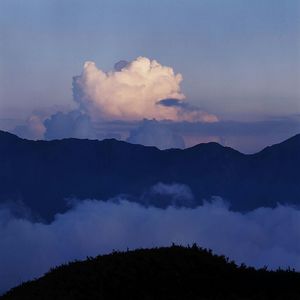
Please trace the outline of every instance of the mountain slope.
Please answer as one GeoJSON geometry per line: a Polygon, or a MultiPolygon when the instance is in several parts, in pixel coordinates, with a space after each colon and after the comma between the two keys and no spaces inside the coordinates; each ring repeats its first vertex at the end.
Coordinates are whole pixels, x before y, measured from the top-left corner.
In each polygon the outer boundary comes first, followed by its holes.
{"type": "Polygon", "coordinates": [[[212,299],[216,300],[249,299],[287,299],[300,299],[300,274],[290,271],[282,271],[270,272],[263,269],[257,270],[243,266],[238,267],[235,263],[229,261],[223,256],[217,256],[208,251],[194,246],[190,248],[175,246],[168,248],[147,249],[124,252],[115,252],[109,255],[101,256],[81,262],[76,262],[61,266],[51,271],[41,278],[24,284],[12,290],[0,298],[2,300],[27,299],[33,300],[62,299],[67,300],[92,299],[157,299],[187,299],[212,299]]]}
{"type": "Polygon", "coordinates": [[[274,206],[277,202],[284,203],[300,203],[300,175],[298,171],[300,167],[300,134],[282,143],[269,147],[254,155],[245,155],[233,149],[214,143],[201,144],[184,150],[174,149],[162,151],[154,147],[145,147],[111,139],[102,141],[90,140],[69,139],[49,141],[34,141],[24,140],[5,132],[0,132],[0,202],[21,202],[46,219],[51,219],[55,213],[64,211],[68,208],[64,199],[75,197],[80,200],[90,198],[104,200],[119,194],[127,194],[130,200],[141,201],[140,196],[146,193],[149,188],[159,182],[168,183],[180,183],[188,185],[194,193],[196,204],[201,204],[203,199],[208,199],[213,196],[220,196],[231,203],[233,210],[248,210],[263,206],[274,206]]]}

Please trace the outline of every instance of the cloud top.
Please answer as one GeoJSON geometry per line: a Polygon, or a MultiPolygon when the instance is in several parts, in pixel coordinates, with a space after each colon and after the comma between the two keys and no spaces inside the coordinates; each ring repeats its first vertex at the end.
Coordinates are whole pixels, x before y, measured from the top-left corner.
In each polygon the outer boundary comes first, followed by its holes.
{"type": "Polygon", "coordinates": [[[162,150],[172,148],[185,148],[185,144],[183,139],[181,135],[177,134],[175,131],[170,129],[167,125],[162,122],[159,122],[155,120],[143,120],[140,125],[130,131],[129,137],[127,139],[128,142],[136,144],[141,144],[147,146],[155,146],[162,150]]]}
{"type": "Polygon", "coordinates": [[[183,105],[158,105],[162,99],[175,99],[186,103],[185,96],[181,91],[180,84],[183,79],[181,73],[175,74],[171,67],[163,66],[155,60],[151,60],[145,57],[139,57],[130,62],[121,61],[116,64],[113,71],[105,72],[98,68],[94,62],[88,60],[84,65],[82,74],[73,78],[73,88],[74,100],[78,102],[81,109],[90,115],[93,120],[105,119],[108,120],[135,120],[148,119],[182,121],[194,121],[213,122],[217,121],[217,117],[198,110],[188,109],[183,105]]]}

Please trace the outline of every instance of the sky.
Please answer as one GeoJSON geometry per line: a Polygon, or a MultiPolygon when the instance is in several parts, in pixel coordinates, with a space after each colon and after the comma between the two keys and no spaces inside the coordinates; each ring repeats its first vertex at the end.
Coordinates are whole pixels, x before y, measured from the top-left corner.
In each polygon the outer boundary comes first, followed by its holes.
{"type": "MultiPolygon", "coordinates": [[[[0,0],[0,128],[13,131],[13,127],[38,114],[42,123],[53,114],[60,111],[67,112],[78,108],[78,102],[74,101],[72,87],[73,77],[82,74],[85,62],[90,61],[94,62],[98,69],[107,72],[113,69],[115,63],[121,60],[131,62],[140,57],[156,60],[159,64],[172,68],[175,74],[181,74],[180,91],[188,102],[190,107],[197,107],[197,111],[206,112],[217,117],[220,122],[234,121],[239,128],[242,122],[258,122],[282,119],[290,121],[298,118],[295,127],[281,136],[274,137],[267,142],[281,139],[300,131],[299,119],[300,111],[300,0],[176,0],[147,0],[110,1],[100,0],[79,1],[75,0],[0,0]]],[[[250,142],[251,147],[242,142],[242,138],[231,136],[228,141],[229,145],[250,152],[258,149],[263,146],[258,133],[257,137],[250,142]]],[[[225,139],[217,134],[212,137],[193,137],[194,142],[225,139]]]]}
{"type": "MultiPolygon", "coordinates": [[[[300,0],[0,0],[0,130],[7,130],[24,138],[48,140],[69,137],[98,139],[115,138],[163,149],[188,147],[201,142],[217,142],[246,153],[254,153],[271,144],[278,143],[300,132],[300,0]]],[[[204,205],[194,210],[170,208],[166,210],[148,209],[125,202],[96,202],[88,199],[64,214],[58,215],[51,224],[37,223],[25,218],[19,219],[11,215],[9,210],[0,205],[0,231],[4,246],[0,248],[0,264],[12,267],[0,269],[0,293],[23,280],[41,275],[51,266],[73,259],[129,247],[152,246],[153,241],[158,245],[170,245],[173,240],[179,243],[198,242],[232,258],[256,266],[267,264],[271,267],[292,265],[299,270],[299,209],[289,207],[261,208],[244,214],[230,211],[222,201],[204,205]],[[24,249],[20,257],[15,254],[20,248],[24,249]],[[108,232],[113,236],[110,240],[104,239],[108,232]]]]}

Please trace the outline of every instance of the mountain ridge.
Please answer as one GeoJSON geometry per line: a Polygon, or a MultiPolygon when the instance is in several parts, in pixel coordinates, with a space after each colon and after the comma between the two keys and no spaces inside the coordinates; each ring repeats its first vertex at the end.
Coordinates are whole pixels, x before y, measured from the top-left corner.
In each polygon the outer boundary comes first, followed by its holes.
{"type": "Polygon", "coordinates": [[[232,148],[223,146],[214,142],[201,144],[185,149],[174,149],[160,150],[155,147],[144,146],[111,139],[101,141],[84,139],[67,139],[47,141],[33,141],[21,139],[14,135],[0,130],[0,203],[15,202],[20,202],[42,217],[49,220],[57,213],[67,209],[65,198],[106,200],[120,194],[124,194],[142,204],[141,196],[148,193],[149,189],[157,183],[172,184],[177,183],[189,186],[193,192],[195,200],[194,206],[201,205],[204,198],[208,200],[214,196],[219,196],[230,203],[233,210],[244,211],[251,210],[262,206],[273,207],[278,203],[287,204],[300,204],[300,176],[298,172],[300,165],[300,134],[296,135],[285,141],[266,148],[256,154],[244,154],[232,148]]]}
{"type": "Polygon", "coordinates": [[[261,150],[254,153],[248,154],[242,152],[233,148],[228,146],[224,146],[217,142],[208,142],[200,143],[190,147],[182,149],[178,148],[170,148],[161,150],[154,146],[148,146],[129,142],[112,138],[108,138],[101,140],[95,139],[81,138],[83,139],[69,137],[71,138],[54,139],[50,140],[32,140],[20,137],[15,134],[11,133],[8,131],[0,130],[0,139],[7,138],[11,140],[18,140],[34,142],[44,142],[65,141],[73,140],[88,141],[104,142],[105,143],[110,142],[115,143],[135,145],[145,148],[154,148],[160,151],[164,151],[177,150],[181,151],[192,150],[198,149],[202,147],[221,147],[224,149],[233,150],[237,152],[246,156],[256,155],[266,150],[266,149],[270,149],[274,147],[283,146],[287,144],[293,143],[299,146],[300,144],[300,133],[293,136],[281,142],[276,143],[266,147],[261,150]]]}

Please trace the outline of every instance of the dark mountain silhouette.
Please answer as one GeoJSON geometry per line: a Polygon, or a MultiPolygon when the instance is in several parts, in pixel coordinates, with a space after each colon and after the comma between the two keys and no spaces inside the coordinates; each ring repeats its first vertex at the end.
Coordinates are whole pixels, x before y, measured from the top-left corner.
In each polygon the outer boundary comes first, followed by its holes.
{"type": "Polygon", "coordinates": [[[238,266],[223,256],[213,255],[210,250],[202,249],[196,245],[187,248],[176,246],[165,248],[146,249],[123,252],[115,252],[109,255],[99,256],[95,258],[89,258],[85,261],[71,263],[56,268],[37,280],[25,283],[18,287],[13,289],[0,298],[2,300],[9,300],[20,299],[25,300],[58,299],[70,300],[117,299],[140,299],[173,300],[178,299],[217,300],[238,299],[249,300],[254,299],[284,300],[300,299],[300,274],[290,270],[267,271],[266,268],[258,270],[249,268],[244,265],[238,266]]]}
{"type": "Polygon", "coordinates": [[[268,147],[255,155],[245,155],[231,148],[222,146],[216,143],[201,144],[184,150],[174,149],[161,151],[154,147],[147,147],[110,139],[101,141],[89,140],[70,139],[47,141],[33,141],[21,139],[14,135],[0,131],[0,202],[16,202],[23,203],[45,219],[51,219],[55,213],[67,210],[65,199],[75,197],[79,199],[85,199],[90,198],[104,200],[119,194],[128,194],[131,201],[141,201],[141,196],[153,185],[159,182],[168,183],[180,183],[188,185],[192,190],[195,196],[196,204],[201,204],[203,199],[209,199],[213,196],[219,196],[230,202],[233,210],[245,211],[264,206],[274,206],[278,203],[300,204],[300,135],[296,135],[282,143],[268,147]]]}

